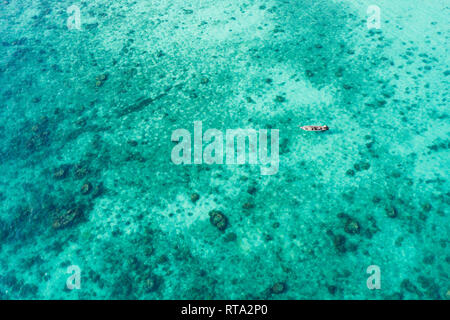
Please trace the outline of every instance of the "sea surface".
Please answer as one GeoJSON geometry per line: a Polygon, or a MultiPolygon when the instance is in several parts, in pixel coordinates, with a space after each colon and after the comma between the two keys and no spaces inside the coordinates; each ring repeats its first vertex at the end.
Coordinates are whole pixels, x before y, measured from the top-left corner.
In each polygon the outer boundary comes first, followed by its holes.
{"type": "Polygon", "coordinates": [[[2,0],[0,4],[0,299],[450,299],[450,184],[449,57],[450,3],[445,0],[294,0],[182,0],[33,0],[2,0]],[[259,164],[175,164],[170,156],[177,141],[171,141],[174,130],[185,129],[194,137],[194,121],[202,121],[203,132],[212,128],[224,133],[230,129],[279,130],[279,169],[274,175],[262,175],[259,164]],[[329,125],[326,132],[305,132],[298,127],[308,125],[329,125]],[[372,5],[379,7],[380,24],[371,18],[377,10],[372,5]]]}

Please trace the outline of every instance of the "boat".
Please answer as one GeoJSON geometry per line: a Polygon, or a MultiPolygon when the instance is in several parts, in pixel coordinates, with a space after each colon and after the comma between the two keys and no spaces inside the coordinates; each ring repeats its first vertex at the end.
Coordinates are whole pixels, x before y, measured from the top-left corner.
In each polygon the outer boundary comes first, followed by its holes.
{"type": "Polygon", "coordinates": [[[325,125],[323,126],[305,126],[299,127],[302,129],[306,131],[325,131],[329,130],[329,127],[325,125]]]}

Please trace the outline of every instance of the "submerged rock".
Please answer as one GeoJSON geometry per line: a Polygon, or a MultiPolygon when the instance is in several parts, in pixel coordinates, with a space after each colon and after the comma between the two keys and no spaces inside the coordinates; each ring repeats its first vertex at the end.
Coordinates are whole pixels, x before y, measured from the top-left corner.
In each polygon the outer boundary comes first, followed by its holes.
{"type": "Polygon", "coordinates": [[[91,183],[89,182],[87,182],[83,184],[81,188],[81,192],[84,196],[85,195],[89,194],[92,190],[93,188],[91,183]]]}
{"type": "Polygon", "coordinates": [[[66,210],[65,210],[63,214],[54,220],[52,227],[55,229],[61,229],[67,227],[71,225],[75,222],[75,220],[81,217],[82,213],[81,209],[77,208],[71,208],[66,210]]]}
{"type": "Polygon", "coordinates": [[[359,234],[361,230],[361,227],[358,221],[347,214],[343,212],[340,213],[336,216],[341,219],[344,219],[345,222],[344,231],[349,234],[359,234]]]}
{"type": "Polygon", "coordinates": [[[75,178],[78,179],[84,178],[88,173],[88,169],[82,165],[77,165],[75,171],[75,178]]]}
{"type": "Polygon", "coordinates": [[[337,289],[338,288],[334,285],[329,285],[327,288],[329,293],[333,295],[336,293],[337,289]]]}
{"type": "Polygon", "coordinates": [[[138,143],[136,140],[128,140],[127,142],[130,146],[135,147],[139,144],[138,143]]]}
{"type": "Polygon", "coordinates": [[[63,179],[67,177],[68,173],[68,167],[66,166],[62,166],[58,168],[54,171],[53,177],[56,179],[63,179]]]}
{"type": "Polygon", "coordinates": [[[224,231],[227,228],[228,224],[228,220],[226,216],[220,211],[216,210],[213,210],[209,212],[210,220],[211,224],[218,228],[220,231],[224,231]]]}
{"type": "Polygon", "coordinates": [[[368,170],[370,167],[370,163],[366,162],[362,162],[364,161],[357,163],[354,164],[354,169],[357,171],[368,170]]]}
{"type": "Polygon", "coordinates": [[[401,289],[405,290],[411,293],[415,294],[420,297],[422,296],[422,293],[418,288],[412,281],[408,279],[404,279],[401,283],[400,288],[401,286],[401,289]]]}
{"type": "Polygon", "coordinates": [[[155,276],[149,276],[145,281],[145,283],[144,288],[146,292],[152,292],[156,291],[159,287],[161,283],[161,279],[155,276]]]}
{"type": "Polygon", "coordinates": [[[271,293],[276,294],[280,294],[285,292],[287,288],[286,284],[283,282],[277,282],[270,288],[271,293]]]}
{"type": "Polygon", "coordinates": [[[282,103],[286,101],[286,100],[287,99],[282,96],[278,95],[277,97],[276,95],[275,101],[279,103],[282,103]]]}
{"type": "Polygon", "coordinates": [[[209,82],[209,78],[205,77],[202,77],[200,81],[202,85],[203,84],[208,84],[209,82]]]}
{"type": "Polygon", "coordinates": [[[246,97],[246,101],[249,103],[255,103],[255,101],[250,97],[246,97]]]}
{"type": "Polygon", "coordinates": [[[381,202],[381,198],[377,196],[374,196],[372,199],[372,201],[374,204],[379,203],[381,202]]]}
{"type": "Polygon", "coordinates": [[[233,242],[237,240],[237,235],[233,232],[229,233],[228,232],[224,238],[224,241],[227,242],[233,242]]]}
{"type": "Polygon", "coordinates": [[[194,203],[198,201],[200,197],[201,196],[197,193],[193,193],[192,195],[191,193],[191,201],[194,203]]]}
{"type": "Polygon", "coordinates": [[[92,193],[92,197],[97,197],[102,196],[105,191],[105,187],[104,189],[103,183],[100,182],[92,188],[93,192],[92,193]]]}
{"type": "Polygon", "coordinates": [[[108,78],[108,75],[106,74],[101,74],[96,77],[96,87],[101,87],[108,78]]]}
{"type": "Polygon", "coordinates": [[[248,209],[246,210],[254,208],[254,204],[250,202],[247,202],[243,204],[242,207],[244,209],[248,209]]]}
{"type": "Polygon", "coordinates": [[[310,70],[306,70],[305,73],[308,78],[310,78],[314,76],[314,73],[310,70]]]}
{"type": "Polygon", "coordinates": [[[247,192],[252,195],[256,193],[257,192],[257,188],[255,186],[252,186],[248,187],[248,188],[247,192]]]}
{"type": "Polygon", "coordinates": [[[389,207],[386,207],[385,210],[388,217],[393,218],[397,217],[398,216],[398,212],[396,208],[393,206],[389,207]]]}
{"type": "Polygon", "coordinates": [[[335,76],[339,78],[343,76],[344,69],[341,67],[339,67],[335,73],[335,76]]]}
{"type": "Polygon", "coordinates": [[[361,229],[360,226],[360,225],[356,220],[349,217],[346,222],[344,229],[346,233],[351,234],[359,234],[361,229]]]}
{"type": "Polygon", "coordinates": [[[342,235],[334,235],[333,238],[333,243],[338,252],[343,253],[347,251],[346,246],[346,237],[342,235]]]}

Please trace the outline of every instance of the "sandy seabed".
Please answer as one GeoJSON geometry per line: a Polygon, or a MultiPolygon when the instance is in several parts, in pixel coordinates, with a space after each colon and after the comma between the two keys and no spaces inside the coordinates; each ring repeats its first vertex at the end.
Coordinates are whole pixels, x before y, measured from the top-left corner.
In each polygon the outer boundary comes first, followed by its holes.
{"type": "Polygon", "coordinates": [[[444,0],[416,0],[376,1],[381,10],[381,29],[367,29],[367,8],[373,1],[336,1],[328,0],[280,1],[196,0],[40,1],[2,0],[0,16],[0,299],[449,299],[449,163],[448,53],[449,7],[444,0]],[[182,128],[193,132],[193,121],[202,121],[204,129],[279,129],[279,171],[273,175],[261,175],[259,165],[176,165],[171,161],[172,131],[182,128]],[[366,269],[372,265],[380,266],[381,290],[368,290],[366,269]],[[70,265],[81,269],[81,289],[69,290],[66,285],[70,265]],[[67,28],[68,8],[74,4],[80,8],[81,30],[67,28]],[[331,130],[321,133],[301,131],[299,125],[327,124],[331,130]]]}

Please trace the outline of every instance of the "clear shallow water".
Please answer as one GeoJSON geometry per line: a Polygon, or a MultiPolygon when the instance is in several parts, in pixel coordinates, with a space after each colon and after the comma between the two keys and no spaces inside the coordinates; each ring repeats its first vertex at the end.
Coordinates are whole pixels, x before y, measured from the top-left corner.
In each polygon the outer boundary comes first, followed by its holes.
{"type": "Polygon", "coordinates": [[[265,2],[247,1],[80,1],[82,30],[68,30],[66,22],[71,1],[6,1],[1,4],[0,89],[0,298],[5,299],[433,299],[449,299],[449,213],[448,24],[449,7],[444,1],[377,1],[381,11],[381,30],[367,30],[365,18],[370,1],[269,1],[265,2]],[[259,166],[203,165],[175,165],[170,160],[173,130],[183,128],[193,132],[193,121],[202,121],[204,128],[280,129],[280,168],[276,175],[261,176],[259,166]],[[67,268],[73,264],[81,268],[81,289],[66,289],[67,268]],[[368,265],[380,266],[381,290],[369,290],[366,285],[368,265]],[[229,222],[222,231],[211,223],[209,212],[219,209],[229,222]],[[332,129],[322,135],[300,131],[298,125],[326,124],[332,129]]]}

